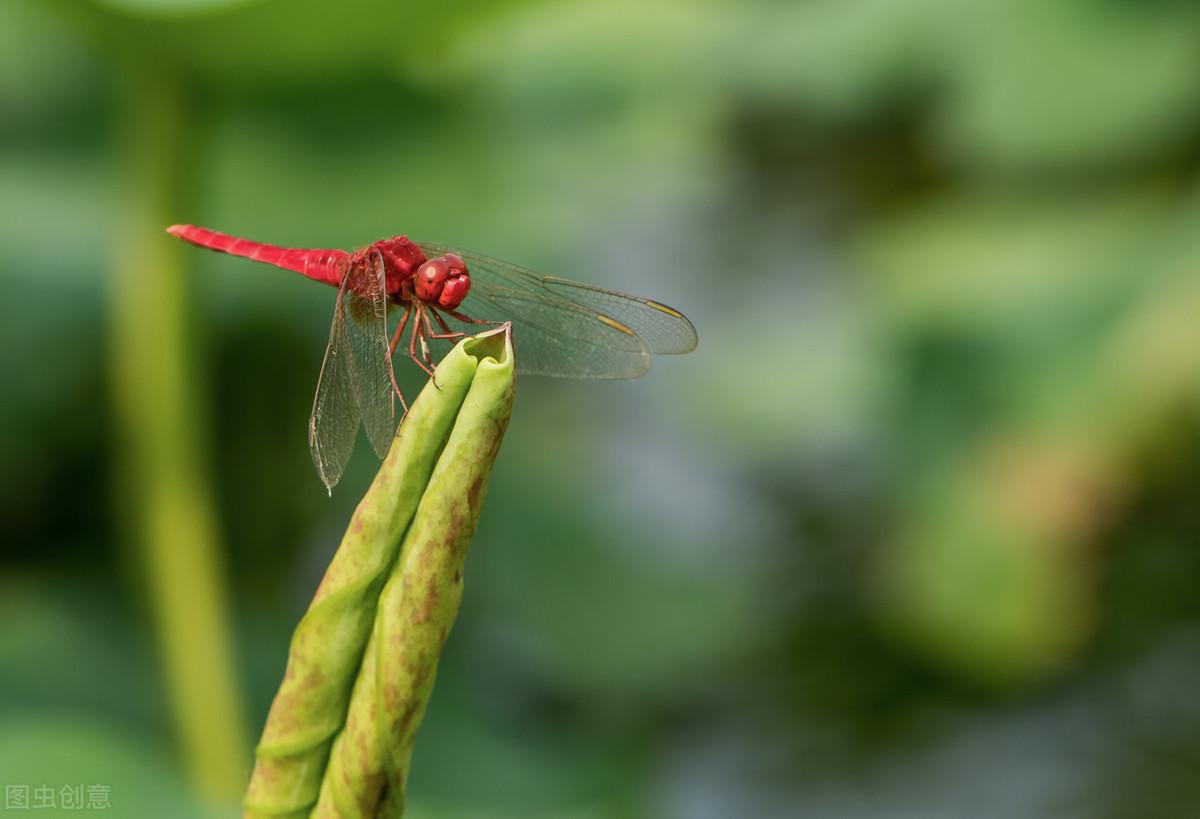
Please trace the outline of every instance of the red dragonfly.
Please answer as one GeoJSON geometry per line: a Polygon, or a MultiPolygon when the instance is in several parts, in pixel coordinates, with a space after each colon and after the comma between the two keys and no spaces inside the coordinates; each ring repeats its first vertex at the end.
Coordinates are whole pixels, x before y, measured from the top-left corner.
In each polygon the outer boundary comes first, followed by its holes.
{"type": "Polygon", "coordinates": [[[407,357],[432,376],[436,358],[476,326],[510,323],[520,352],[516,362],[519,373],[591,379],[632,378],[643,375],[650,367],[651,354],[681,354],[693,350],[699,341],[694,326],[682,313],[655,301],[538,273],[491,258],[401,236],[380,240],[359,251],[285,248],[251,241],[193,225],[173,225],[167,232],[192,244],[281,267],[338,288],[338,297],[309,425],[309,447],[319,475],[329,491],[339,480],[351,455],[361,421],[378,456],[384,457],[395,431],[395,399],[408,411],[392,370],[392,358],[408,329],[407,357]],[[388,329],[388,310],[400,315],[393,332],[388,329]]]}

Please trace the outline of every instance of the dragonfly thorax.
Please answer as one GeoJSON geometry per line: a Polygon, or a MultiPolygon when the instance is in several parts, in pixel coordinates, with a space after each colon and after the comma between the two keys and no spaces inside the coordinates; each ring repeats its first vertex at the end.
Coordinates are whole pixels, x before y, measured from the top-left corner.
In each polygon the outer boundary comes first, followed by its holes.
{"type": "Polygon", "coordinates": [[[427,257],[419,247],[405,236],[397,236],[392,238],[378,241],[371,245],[365,252],[378,251],[383,258],[388,296],[399,301],[407,301],[411,298],[413,277],[418,268],[427,261],[427,257]]]}

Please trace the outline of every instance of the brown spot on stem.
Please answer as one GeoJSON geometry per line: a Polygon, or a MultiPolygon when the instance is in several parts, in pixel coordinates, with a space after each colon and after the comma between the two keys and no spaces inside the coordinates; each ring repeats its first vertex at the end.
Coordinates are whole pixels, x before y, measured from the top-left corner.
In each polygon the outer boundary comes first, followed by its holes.
{"type": "Polygon", "coordinates": [[[417,567],[423,574],[428,573],[431,567],[431,563],[433,558],[432,551],[428,546],[419,551],[416,559],[417,567]]]}
{"type": "Polygon", "coordinates": [[[402,740],[409,735],[412,725],[416,718],[420,707],[419,697],[414,696],[406,705],[402,712],[392,724],[392,738],[397,741],[402,740]]]}
{"type": "MultiPolygon", "coordinates": [[[[369,743],[365,733],[356,733],[354,738],[358,748],[359,764],[360,770],[365,777],[369,773],[370,769],[369,743]]],[[[349,771],[346,771],[348,780],[349,771]]]]}
{"type": "Polygon", "coordinates": [[[460,509],[453,509],[450,515],[450,522],[445,545],[447,550],[457,558],[461,558],[467,547],[469,538],[462,536],[462,532],[467,522],[467,517],[460,509]]]}
{"type": "Polygon", "coordinates": [[[355,802],[360,806],[360,816],[375,816],[382,797],[387,787],[387,776],[382,772],[368,774],[364,771],[364,786],[357,790],[355,802]]]}
{"type": "Polygon", "coordinates": [[[251,780],[253,782],[258,782],[267,786],[273,786],[279,779],[279,770],[276,764],[271,760],[257,759],[255,765],[251,780]]]}
{"type": "Polygon", "coordinates": [[[468,502],[471,509],[476,510],[479,504],[480,496],[485,480],[485,476],[481,474],[474,481],[468,491],[468,502]]]}
{"type": "Polygon", "coordinates": [[[438,601],[438,592],[435,577],[430,577],[428,583],[426,594],[419,607],[414,613],[411,621],[413,625],[417,625],[428,623],[432,618],[433,613],[438,601]]]}

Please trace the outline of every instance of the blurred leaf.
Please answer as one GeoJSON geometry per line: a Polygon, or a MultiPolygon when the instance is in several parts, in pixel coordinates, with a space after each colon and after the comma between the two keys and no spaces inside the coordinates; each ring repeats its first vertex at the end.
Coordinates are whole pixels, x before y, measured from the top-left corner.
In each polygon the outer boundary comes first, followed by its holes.
{"type": "MultiPolygon", "coordinates": [[[[1056,474],[1061,465],[1046,458],[1043,451],[997,473],[992,466],[954,471],[937,484],[926,483],[907,492],[907,513],[894,542],[878,555],[877,615],[882,629],[951,673],[989,688],[1032,685],[1066,670],[1092,631],[1094,617],[1093,588],[1078,531],[1040,527],[1039,508],[1014,510],[1005,496],[1022,489],[1049,494],[1033,495],[1033,502],[1050,505],[1046,511],[1054,522],[1062,512],[1056,504],[1087,491],[1091,473],[1077,470],[1056,474]]],[[[1083,508],[1085,520],[1092,509],[1083,508]]]]}
{"type": "MultiPolygon", "coordinates": [[[[350,0],[333,6],[321,0],[259,0],[255,2],[168,2],[164,0],[94,0],[85,4],[54,0],[65,15],[76,20],[122,60],[175,66],[183,71],[243,89],[268,84],[291,88],[304,81],[323,83],[352,76],[388,74],[411,61],[437,59],[437,50],[430,51],[427,44],[439,42],[484,0],[470,0],[448,6],[386,0],[350,0]]],[[[319,120],[325,112],[313,109],[310,116],[319,120]]]]}
{"type": "Polygon", "coordinates": [[[1106,168],[1110,173],[1117,164],[1145,163],[1179,147],[1196,130],[1192,104],[1200,90],[1200,9],[1189,3],[1097,3],[1078,0],[963,4],[948,0],[946,7],[947,25],[941,28],[951,60],[946,67],[947,106],[941,121],[950,151],[990,166],[1013,168],[1027,167],[1106,168]]]}
{"type": "MultiPolygon", "coordinates": [[[[55,582],[14,574],[0,583],[0,699],[0,713],[12,713],[15,702],[41,708],[68,707],[123,720],[128,723],[150,724],[164,704],[153,680],[153,662],[132,623],[126,620],[114,598],[112,583],[97,586],[79,581],[55,582]]],[[[94,560],[95,543],[89,557],[94,560]]]]}
{"type": "Polygon", "coordinates": [[[465,668],[453,668],[454,657],[444,658],[436,696],[431,700],[411,778],[412,817],[510,817],[514,819],[629,815],[613,807],[633,798],[646,779],[644,755],[630,752],[625,726],[613,726],[621,730],[585,733],[537,723],[537,717],[523,712],[497,714],[476,689],[495,685],[493,680],[479,677],[496,666],[479,658],[477,645],[450,654],[474,653],[476,657],[462,658],[465,668]],[[462,776],[462,770],[472,771],[469,777],[462,776]]]}
{"type": "Polygon", "coordinates": [[[186,789],[167,762],[168,755],[151,741],[86,713],[65,711],[42,711],[0,719],[0,768],[5,786],[28,785],[31,792],[30,805],[35,808],[31,790],[40,786],[53,788],[55,809],[32,809],[34,815],[49,817],[70,817],[92,812],[117,816],[152,816],[197,819],[215,816],[191,802],[186,789]],[[109,807],[88,811],[63,807],[61,788],[81,788],[86,807],[90,787],[106,788],[109,807]]]}
{"type": "Polygon", "coordinates": [[[626,708],[647,707],[663,698],[686,698],[683,690],[702,670],[720,667],[754,648],[759,626],[753,601],[758,577],[753,566],[733,565],[717,571],[720,560],[678,555],[681,550],[710,548],[717,552],[719,545],[676,540],[673,534],[640,528],[633,516],[623,517],[620,526],[572,511],[571,497],[587,489],[566,476],[557,481],[550,475],[530,479],[537,490],[496,505],[487,529],[504,539],[480,555],[482,598],[490,602],[489,615],[475,614],[481,634],[477,649],[505,660],[515,674],[533,674],[558,690],[573,692],[597,703],[624,703],[626,708]],[[531,518],[540,524],[517,539],[510,534],[531,518]]]}
{"type": "Polygon", "coordinates": [[[171,15],[183,13],[221,11],[226,8],[258,1],[260,0],[93,0],[98,6],[108,7],[117,12],[149,16],[158,15],[171,15]]]}

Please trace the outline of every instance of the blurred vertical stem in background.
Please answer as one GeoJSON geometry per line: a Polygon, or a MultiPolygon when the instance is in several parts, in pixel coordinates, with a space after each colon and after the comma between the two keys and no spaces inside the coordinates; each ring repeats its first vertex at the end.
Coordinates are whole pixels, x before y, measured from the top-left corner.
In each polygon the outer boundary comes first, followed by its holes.
{"type": "Polygon", "coordinates": [[[458,613],[467,545],[474,530],[492,466],[512,412],[514,367],[511,340],[506,328],[461,341],[438,365],[435,382],[428,383],[404,420],[371,487],[360,502],[338,550],[292,640],[286,673],[267,719],[245,803],[246,816],[257,817],[400,817],[413,740],[431,693],[441,650],[458,613]]]}
{"type": "Polygon", "coordinates": [[[244,717],[235,679],[219,545],[205,460],[202,380],[197,378],[187,330],[188,292],[181,245],[162,232],[162,226],[178,221],[192,158],[187,149],[190,135],[189,98],[180,76],[165,65],[126,64],[123,76],[124,105],[120,133],[127,193],[114,239],[110,297],[115,407],[114,447],[120,459],[119,498],[127,535],[134,540],[144,563],[137,575],[146,581],[169,701],[186,768],[199,795],[212,803],[236,803],[246,777],[244,717]]]}

